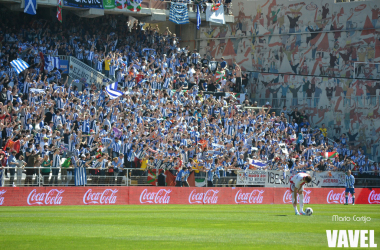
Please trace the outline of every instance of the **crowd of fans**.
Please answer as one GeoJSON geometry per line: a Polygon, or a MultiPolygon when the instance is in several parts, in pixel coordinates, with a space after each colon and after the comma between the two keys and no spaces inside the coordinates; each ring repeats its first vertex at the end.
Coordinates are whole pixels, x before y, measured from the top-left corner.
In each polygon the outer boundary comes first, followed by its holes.
{"type": "MultiPolygon", "coordinates": [[[[10,185],[21,185],[22,172],[26,172],[25,185],[35,185],[33,175],[37,174],[36,167],[43,167],[40,171],[45,184],[57,185],[59,172],[62,177],[62,182],[67,184],[75,180],[76,185],[86,185],[86,173],[91,176],[93,183],[106,184],[106,177],[124,176],[127,168],[139,169],[144,159],[148,168],[169,170],[176,174],[178,182],[185,181],[192,169],[200,176],[205,176],[210,186],[214,179],[223,176],[236,176],[236,169],[261,169],[249,160],[254,159],[265,163],[267,169],[299,171],[341,171],[354,168],[371,175],[378,175],[379,166],[368,161],[362,151],[347,147],[343,137],[339,143],[329,145],[326,138],[327,132],[325,128],[311,130],[306,114],[283,112],[278,116],[267,107],[257,107],[247,99],[241,105],[233,96],[219,97],[209,92],[233,91],[240,92],[246,78],[238,64],[229,65],[223,58],[219,61],[200,56],[196,50],[190,51],[188,47],[180,48],[177,36],[168,29],[161,31],[158,27],[144,26],[138,22],[132,23],[109,17],[90,19],[69,18],[65,26],[23,16],[17,17],[2,17],[0,24],[1,53],[0,58],[0,111],[1,147],[6,147],[0,154],[1,166],[10,168],[2,176],[10,175],[10,185]],[[110,99],[104,85],[100,90],[94,85],[84,85],[80,92],[74,85],[75,80],[69,81],[67,76],[61,76],[60,70],[47,67],[44,58],[55,55],[65,55],[74,56],[118,82],[118,89],[124,93],[120,98],[110,99]],[[18,57],[29,63],[31,67],[17,75],[9,63],[18,57]],[[324,152],[339,152],[339,157],[332,159],[324,159],[324,152]],[[19,152],[8,146],[10,142],[20,142],[19,152]]],[[[108,184],[120,184],[123,178],[108,178],[108,184]]],[[[128,172],[133,175],[143,175],[147,172],[137,170],[128,172]]]]}

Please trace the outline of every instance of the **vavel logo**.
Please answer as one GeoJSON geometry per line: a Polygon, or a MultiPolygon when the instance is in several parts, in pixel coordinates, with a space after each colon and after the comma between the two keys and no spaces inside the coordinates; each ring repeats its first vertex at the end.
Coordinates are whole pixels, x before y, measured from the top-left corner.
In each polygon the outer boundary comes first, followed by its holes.
{"type": "Polygon", "coordinates": [[[235,203],[240,204],[244,203],[245,204],[261,204],[263,201],[263,196],[264,190],[259,190],[255,189],[251,192],[245,193],[240,190],[239,189],[235,196],[235,203]]]}
{"type": "Polygon", "coordinates": [[[165,189],[161,189],[157,192],[148,192],[148,190],[146,189],[144,189],[141,194],[140,197],[140,203],[145,204],[143,203],[165,204],[169,204],[170,200],[170,195],[169,195],[172,191],[171,189],[167,190],[165,189]]]}
{"type": "Polygon", "coordinates": [[[28,205],[44,205],[42,204],[49,205],[60,205],[62,202],[63,197],[61,195],[65,190],[52,189],[47,193],[38,193],[36,189],[33,189],[28,196],[27,201],[28,205]]]}
{"type": "MultiPolygon", "coordinates": [[[[334,193],[334,191],[332,190],[328,193],[327,198],[327,203],[332,204],[330,203],[343,204],[345,203],[345,193],[344,191],[340,193],[334,193]]],[[[348,199],[348,203],[352,204],[352,198],[351,194],[349,194],[348,199]]]]}
{"type": "Polygon", "coordinates": [[[369,205],[370,204],[380,204],[380,194],[376,194],[375,190],[372,190],[369,195],[368,198],[369,205]]]}
{"type": "MultiPolygon", "coordinates": [[[[292,193],[288,188],[284,194],[283,198],[283,202],[285,203],[292,203],[292,193]]],[[[310,198],[311,190],[304,190],[304,203],[306,204],[310,203],[310,198]]],[[[297,203],[299,203],[299,196],[297,193],[297,203]]]]}
{"type": "Polygon", "coordinates": [[[83,199],[83,203],[87,205],[88,204],[115,204],[117,200],[117,196],[115,195],[118,191],[118,189],[113,189],[115,190],[110,189],[106,189],[102,192],[92,192],[92,189],[90,189],[84,194],[83,199]]]}
{"type": "Polygon", "coordinates": [[[5,195],[6,191],[7,190],[1,190],[0,193],[0,206],[4,204],[4,197],[2,197],[4,193],[5,195]]]}
{"type": "Polygon", "coordinates": [[[375,244],[374,234],[374,230],[336,230],[330,231],[332,230],[326,230],[327,239],[328,245],[328,247],[339,247],[337,248],[346,247],[359,247],[359,237],[360,239],[360,246],[361,248],[366,247],[376,248],[378,244],[375,244]],[[369,236],[368,234],[369,231],[369,236]],[[368,244],[367,242],[368,239],[368,244]]]}
{"type": "Polygon", "coordinates": [[[194,190],[190,193],[189,198],[189,203],[192,204],[217,204],[218,200],[218,196],[219,190],[208,189],[207,192],[203,193],[205,192],[197,193],[196,190],[194,190]]]}

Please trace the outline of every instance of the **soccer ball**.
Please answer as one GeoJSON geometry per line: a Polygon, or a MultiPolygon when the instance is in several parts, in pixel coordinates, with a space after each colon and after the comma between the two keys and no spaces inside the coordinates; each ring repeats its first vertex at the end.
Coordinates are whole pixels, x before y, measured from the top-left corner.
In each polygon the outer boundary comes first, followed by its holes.
{"type": "Polygon", "coordinates": [[[313,213],[313,212],[312,208],[308,207],[307,209],[306,207],[305,213],[307,216],[311,216],[313,213]]]}

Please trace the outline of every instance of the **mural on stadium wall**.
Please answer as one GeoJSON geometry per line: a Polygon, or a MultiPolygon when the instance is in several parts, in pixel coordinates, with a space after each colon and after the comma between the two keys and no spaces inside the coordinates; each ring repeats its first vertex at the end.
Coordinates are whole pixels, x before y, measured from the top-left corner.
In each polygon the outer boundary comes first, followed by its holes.
{"type": "Polygon", "coordinates": [[[251,93],[251,98],[257,100],[259,106],[264,105],[268,101],[273,108],[278,110],[286,106],[288,111],[294,110],[297,107],[299,111],[305,110],[309,121],[313,127],[320,127],[324,122],[328,130],[329,138],[338,139],[341,137],[342,133],[346,133],[351,145],[363,148],[370,157],[372,159],[380,161],[380,150],[379,146],[380,136],[380,102],[379,95],[380,83],[372,80],[357,80],[350,79],[293,75],[265,73],[251,73],[250,77],[251,83],[248,87],[247,92],[251,93]],[[369,95],[368,89],[377,91],[377,95],[369,95]]]}
{"type": "Polygon", "coordinates": [[[231,62],[235,60],[242,65],[244,69],[262,72],[281,73],[349,78],[354,76],[354,66],[356,70],[356,76],[369,79],[380,79],[380,64],[353,64],[357,62],[365,62],[380,63],[380,24],[379,20],[380,10],[380,2],[375,1],[334,4],[332,0],[324,1],[300,1],[260,0],[258,1],[238,1],[234,6],[235,23],[223,26],[201,28],[200,33],[201,42],[200,49],[202,54],[206,53],[211,57],[224,57],[231,62]],[[232,39],[228,37],[238,37],[232,39]]]}
{"type": "Polygon", "coordinates": [[[379,141],[380,137],[380,120],[379,103],[380,81],[367,79],[380,79],[380,1],[370,1],[335,4],[333,0],[305,1],[272,0],[244,1],[239,0],[234,6],[235,23],[223,26],[205,27],[200,29],[200,53],[217,59],[223,57],[231,64],[235,61],[242,66],[243,70],[256,72],[251,74],[251,83],[246,92],[263,106],[268,98],[272,106],[280,109],[284,104],[291,109],[295,107],[306,111],[313,126],[319,126],[324,122],[328,128],[329,138],[339,138],[342,133],[346,133],[354,146],[363,147],[371,159],[380,161],[379,141]]]}

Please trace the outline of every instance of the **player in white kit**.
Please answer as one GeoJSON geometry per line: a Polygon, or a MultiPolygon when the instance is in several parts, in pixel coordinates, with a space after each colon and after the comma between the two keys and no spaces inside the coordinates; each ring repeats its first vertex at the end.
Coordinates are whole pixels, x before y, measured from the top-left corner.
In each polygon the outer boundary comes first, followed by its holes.
{"type": "Polygon", "coordinates": [[[303,186],[305,183],[309,183],[312,179],[310,175],[306,173],[299,173],[291,177],[290,182],[290,189],[292,193],[292,201],[296,216],[297,215],[305,215],[304,211],[303,210],[303,201],[304,197],[303,192],[304,191],[303,186]],[[298,212],[297,205],[297,194],[299,194],[300,210],[300,212],[298,212]]]}

